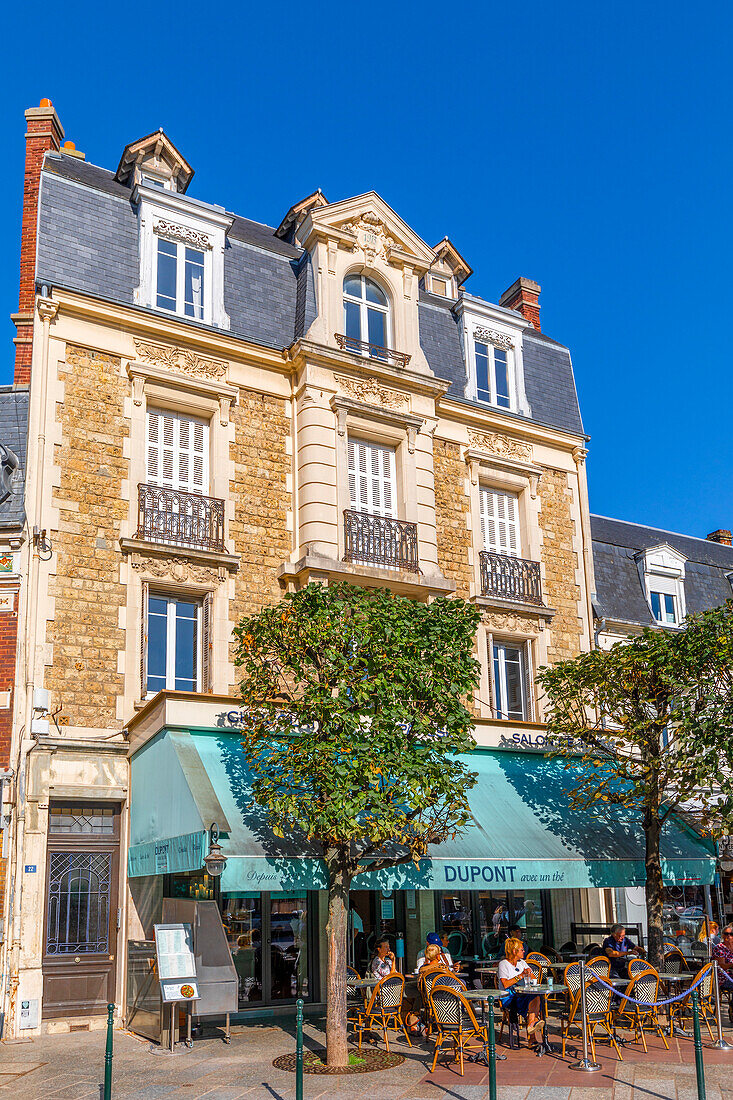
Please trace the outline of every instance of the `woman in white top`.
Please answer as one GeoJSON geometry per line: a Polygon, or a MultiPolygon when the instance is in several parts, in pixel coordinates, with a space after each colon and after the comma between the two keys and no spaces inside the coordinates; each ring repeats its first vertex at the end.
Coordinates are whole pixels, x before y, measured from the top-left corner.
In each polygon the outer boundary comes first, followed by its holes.
{"type": "Polygon", "coordinates": [[[545,1022],[540,1016],[540,997],[535,994],[513,991],[519,980],[533,977],[533,972],[524,959],[524,946],[521,940],[513,937],[506,940],[504,947],[506,957],[499,962],[498,975],[501,989],[512,990],[511,1000],[502,1000],[503,1007],[509,1007],[510,1013],[527,1017],[528,1040],[531,1046],[541,1040],[545,1022]]]}

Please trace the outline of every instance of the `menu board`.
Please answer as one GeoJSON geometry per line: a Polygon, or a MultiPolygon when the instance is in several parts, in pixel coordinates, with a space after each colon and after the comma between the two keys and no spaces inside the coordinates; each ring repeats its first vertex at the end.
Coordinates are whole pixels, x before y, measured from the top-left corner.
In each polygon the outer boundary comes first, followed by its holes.
{"type": "Polygon", "coordinates": [[[186,923],[154,925],[159,981],[180,980],[196,977],[196,970],[193,949],[193,939],[192,926],[186,923]]]}
{"type": "Polygon", "coordinates": [[[192,1001],[199,999],[199,995],[197,982],[193,979],[189,979],[184,982],[176,981],[160,981],[163,1003],[175,1003],[188,1000],[192,1001]]]}

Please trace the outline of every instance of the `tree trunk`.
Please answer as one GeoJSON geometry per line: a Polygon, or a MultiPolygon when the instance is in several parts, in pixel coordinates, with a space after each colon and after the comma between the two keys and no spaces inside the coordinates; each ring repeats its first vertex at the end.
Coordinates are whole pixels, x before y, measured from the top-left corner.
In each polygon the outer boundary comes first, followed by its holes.
{"type": "Polygon", "coordinates": [[[663,959],[663,882],[660,858],[660,841],[661,829],[657,815],[648,812],[645,822],[645,838],[646,842],[645,863],[646,875],[645,894],[647,913],[648,935],[648,960],[657,970],[661,967],[663,959]]]}
{"type": "Polygon", "coordinates": [[[325,853],[329,876],[327,938],[328,947],[326,987],[327,1008],[326,1029],[327,1063],[328,1067],[340,1067],[348,1065],[347,1036],[346,970],[348,962],[347,951],[348,900],[351,877],[347,868],[344,853],[336,849],[330,849],[325,853]]]}

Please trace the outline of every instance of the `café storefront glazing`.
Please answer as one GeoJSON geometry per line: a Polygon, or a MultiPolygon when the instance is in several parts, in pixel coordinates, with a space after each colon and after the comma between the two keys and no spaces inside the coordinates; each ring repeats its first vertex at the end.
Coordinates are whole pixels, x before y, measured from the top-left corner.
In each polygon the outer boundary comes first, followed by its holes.
{"type": "MultiPolygon", "coordinates": [[[[149,938],[164,896],[210,898],[218,901],[239,981],[240,1010],[272,1011],[301,997],[314,1003],[320,1001],[325,960],[326,870],[316,853],[290,839],[275,838],[251,796],[251,786],[230,701],[161,692],[130,729],[131,811],[128,863],[131,942],[149,938]],[[211,824],[217,824],[227,863],[220,880],[209,879],[202,868],[211,824]]],[[[561,761],[544,755],[496,748],[476,750],[469,761],[479,780],[469,795],[474,822],[455,841],[433,848],[418,868],[411,864],[359,876],[352,887],[349,953],[358,969],[363,967],[377,934],[401,935],[405,945],[405,969],[412,969],[427,932],[437,929],[447,932],[454,955],[495,956],[511,929],[518,926],[531,949],[568,940],[572,920],[594,919],[607,923],[614,918],[605,905],[613,888],[638,886],[644,882],[643,836],[634,816],[606,806],[597,812],[570,812],[565,793],[569,784],[561,761]]],[[[668,825],[663,844],[664,879],[670,884],[711,883],[716,863],[710,846],[678,820],[668,825]]]]}

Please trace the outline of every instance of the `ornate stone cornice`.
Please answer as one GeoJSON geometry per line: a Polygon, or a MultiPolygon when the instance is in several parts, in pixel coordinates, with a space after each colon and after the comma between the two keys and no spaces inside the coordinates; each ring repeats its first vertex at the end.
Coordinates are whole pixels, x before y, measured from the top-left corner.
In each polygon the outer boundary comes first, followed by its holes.
{"type": "Polygon", "coordinates": [[[540,627],[537,620],[530,617],[517,614],[490,611],[483,614],[483,622],[487,630],[493,633],[507,632],[511,634],[526,635],[535,635],[539,633],[540,627]]]}
{"type": "Polygon", "coordinates": [[[224,381],[227,371],[227,366],[225,362],[205,357],[186,349],[134,339],[138,359],[144,362],[165,366],[177,371],[199,378],[209,379],[213,381],[224,381]]]}
{"type": "Polygon", "coordinates": [[[394,409],[404,408],[409,405],[409,396],[386,386],[373,377],[359,378],[353,378],[336,375],[335,379],[341,391],[348,394],[358,400],[369,404],[380,405],[394,409]]]}
{"type": "Polygon", "coordinates": [[[156,219],[154,223],[154,230],[155,234],[166,239],[186,244],[203,251],[213,249],[213,243],[207,234],[189,227],[163,219],[156,219]]]}
{"type": "Polygon", "coordinates": [[[198,564],[182,557],[169,556],[161,557],[133,555],[131,557],[131,565],[135,571],[147,574],[159,579],[163,578],[173,580],[177,582],[216,583],[221,579],[221,570],[215,567],[198,564]]]}
{"type": "Polygon", "coordinates": [[[468,434],[470,446],[497,456],[515,459],[525,462],[533,462],[533,449],[531,443],[513,438],[503,434],[469,430],[468,434]]]}
{"type": "Polygon", "coordinates": [[[480,326],[473,329],[473,339],[482,342],[489,343],[496,347],[507,350],[514,348],[514,340],[508,335],[487,327],[480,326]]]}

